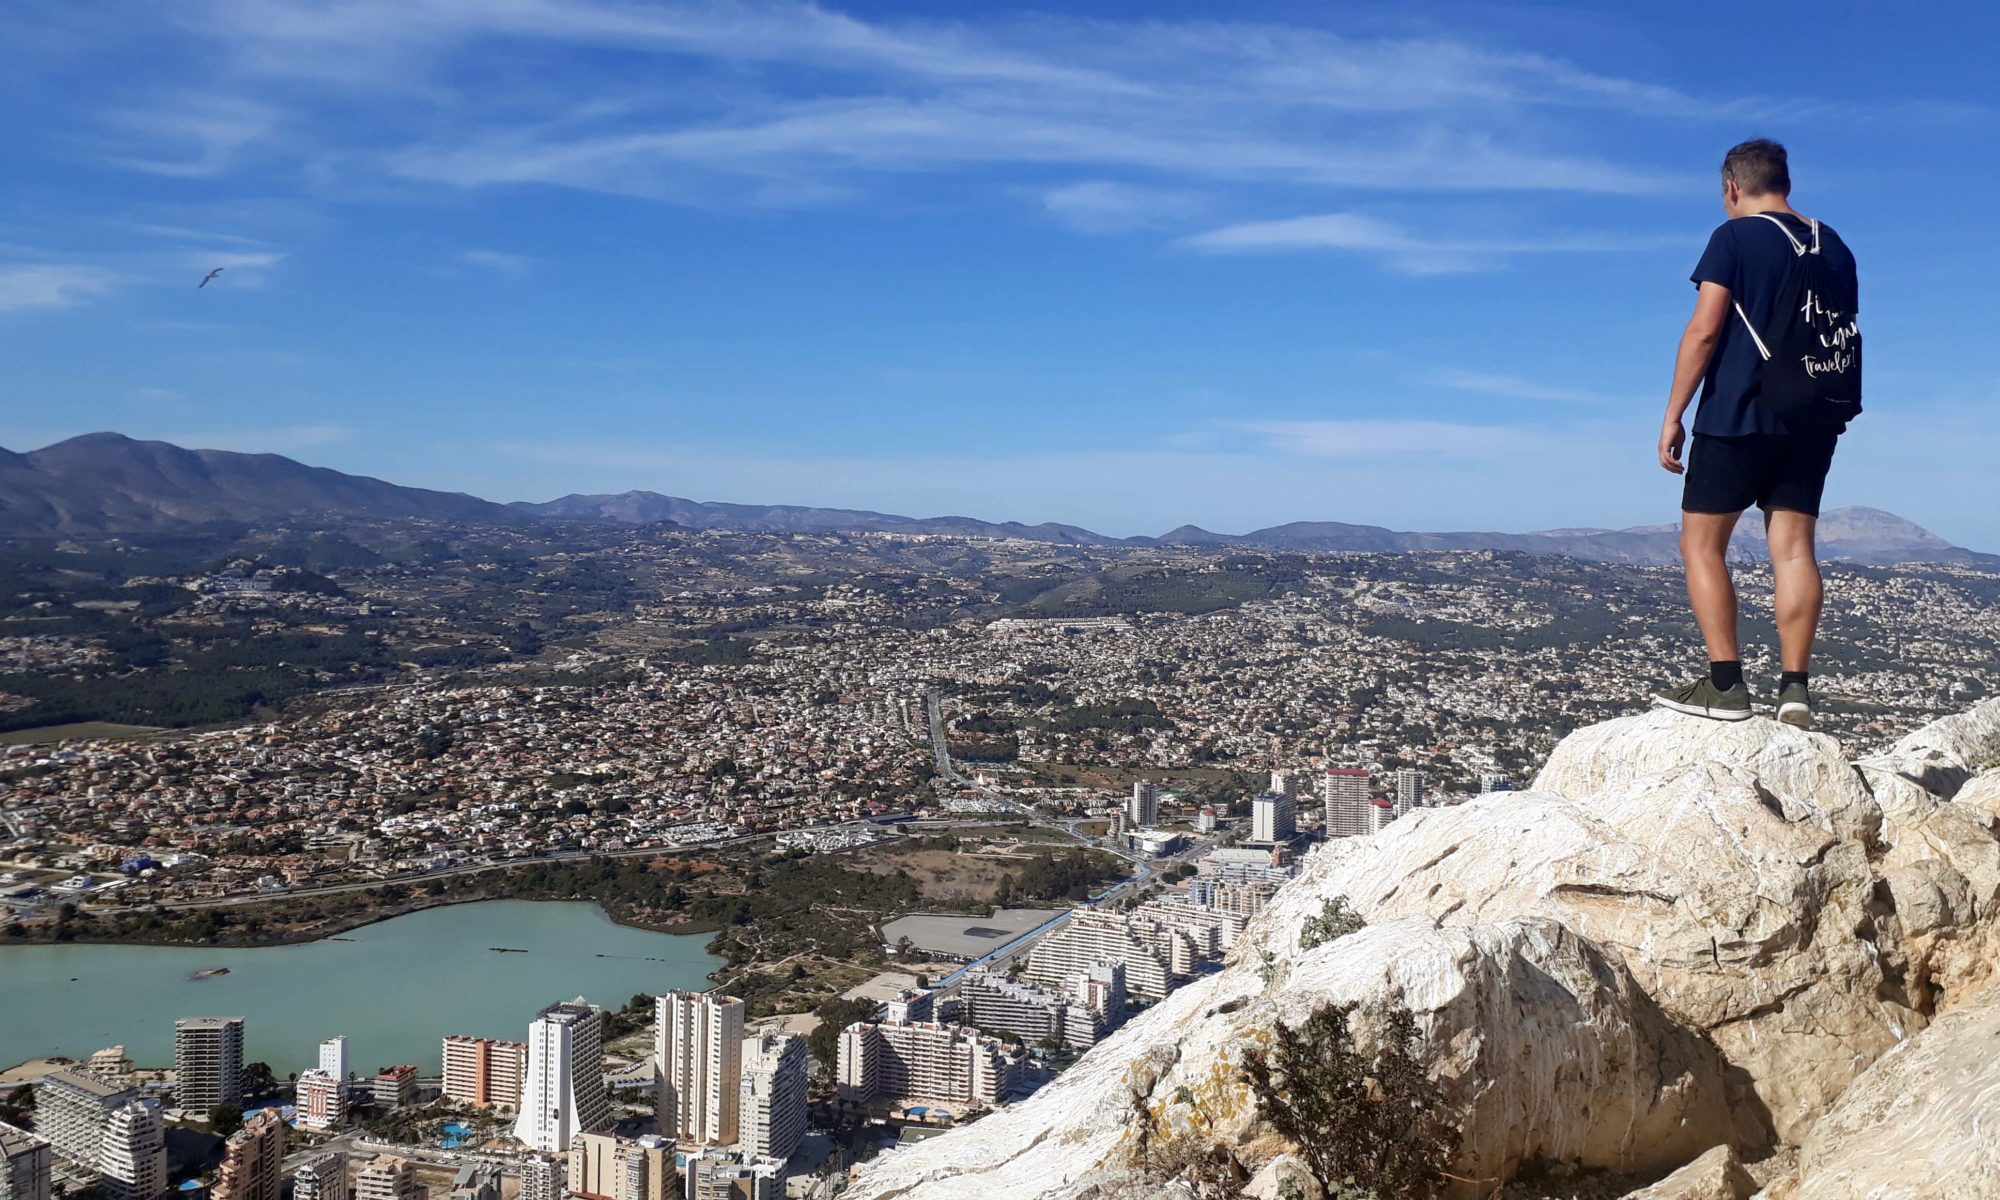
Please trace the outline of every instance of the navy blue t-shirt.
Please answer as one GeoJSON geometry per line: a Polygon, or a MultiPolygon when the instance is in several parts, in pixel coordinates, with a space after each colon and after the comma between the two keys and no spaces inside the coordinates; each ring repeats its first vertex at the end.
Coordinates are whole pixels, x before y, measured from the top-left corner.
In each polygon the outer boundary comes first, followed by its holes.
{"type": "MultiPolygon", "coordinates": [[[[1735,217],[1716,228],[1690,278],[1697,285],[1711,281],[1729,289],[1733,300],[1761,332],[1770,328],[1778,292],[1790,268],[1795,251],[1783,232],[1764,216],[1735,217]]],[[[1739,436],[1787,433],[1785,425],[1756,402],[1762,359],[1743,321],[1731,307],[1705,377],[1692,430],[1708,436],[1739,436]]],[[[1822,223],[1819,227],[1822,256],[1829,267],[1853,281],[1856,270],[1854,257],[1833,229],[1822,223]]],[[[1774,213],[1803,245],[1811,246],[1811,228],[1806,221],[1789,214],[1774,213]]]]}

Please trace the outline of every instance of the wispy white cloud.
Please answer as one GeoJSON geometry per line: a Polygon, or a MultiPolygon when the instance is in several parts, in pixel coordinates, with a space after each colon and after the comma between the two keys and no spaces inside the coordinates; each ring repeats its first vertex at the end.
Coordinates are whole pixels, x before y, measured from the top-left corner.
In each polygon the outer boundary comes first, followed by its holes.
{"type": "Polygon", "coordinates": [[[242,93],[242,105],[169,103],[153,121],[159,133],[196,148],[138,160],[192,173],[224,169],[244,148],[271,140],[284,118],[299,81],[358,110],[338,124],[344,137],[313,152],[341,164],[325,178],[354,188],[362,171],[466,188],[533,183],[637,195],[684,203],[781,207],[840,202],[897,176],[980,167],[1076,169],[1081,180],[998,180],[1046,192],[1050,217],[1090,232],[1133,227],[1197,183],[1280,183],[1412,191],[1488,189],[1630,194],[1664,190],[1678,179],[1544,133],[1526,114],[1560,104],[1681,115],[1712,110],[1671,88],[1602,75],[1551,57],[1498,50],[1458,37],[1347,38],[1304,27],[1237,22],[1110,21],[998,14],[968,21],[866,19],[791,0],[692,0],[667,6],[612,0],[335,0],[311,6],[204,0],[175,9],[176,22],[217,49],[216,89],[242,93]],[[659,72],[565,71],[566,54],[605,47],[659,60],[659,72]],[[535,64],[517,87],[461,74],[471,62],[535,64]],[[422,121],[382,105],[383,97],[420,92],[422,121]],[[1112,181],[1110,171],[1156,176],[1112,181]]]}
{"type": "Polygon", "coordinates": [[[526,275],[532,268],[534,259],[517,254],[486,249],[465,249],[456,256],[458,262],[508,276],[518,277],[526,275]]]}
{"type": "Polygon", "coordinates": [[[0,314],[42,309],[61,309],[82,304],[108,293],[120,279],[117,275],[100,267],[71,263],[24,263],[0,266],[0,314]]]}
{"type": "Polygon", "coordinates": [[[272,134],[280,122],[281,110],[270,104],[234,95],[196,94],[166,98],[148,106],[113,109],[104,115],[115,148],[106,156],[114,165],[151,174],[193,179],[218,177],[232,170],[244,149],[272,134]]]}
{"type": "Polygon", "coordinates": [[[1413,274],[1442,274],[1488,270],[1517,255],[1617,253],[1686,246],[1687,237],[1593,233],[1557,233],[1534,236],[1437,236],[1415,233],[1393,223],[1362,213],[1340,212],[1233,224],[1183,238],[1179,244],[1192,250],[1220,253],[1327,250],[1349,252],[1371,257],[1394,269],[1413,274]]]}
{"type": "Polygon", "coordinates": [[[1209,206],[1203,195],[1189,189],[1148,186],[1109,180],[1089,180],[1047,189],[1040,195],[1041,209],[1064,226],[1086,233],[1115,233],[1183,225],[1209,206]]]}
{"type": "Polygon", "coordinates": [[[1544,440],[1534,432],[1517,426],[1468,424],[1425,420],[1354,419],[1350,420],[1291,420],[1238,422],[1235,427],[1262,439],[1268,451],[1308,457],[1360,460],[1419,457],[1434,459],[1482,459],[1508,457],[1527,451],[1544,440]]]}
{"type": "Polygon", "coordinates": [[[1426,376],[1427,382],[1456,390],[1526,401],[1605,406],[1621,403],[1618,398],[1601,392],[1558,386],[1506,374],[1449,369],[1439,369],[1426,376]]]}

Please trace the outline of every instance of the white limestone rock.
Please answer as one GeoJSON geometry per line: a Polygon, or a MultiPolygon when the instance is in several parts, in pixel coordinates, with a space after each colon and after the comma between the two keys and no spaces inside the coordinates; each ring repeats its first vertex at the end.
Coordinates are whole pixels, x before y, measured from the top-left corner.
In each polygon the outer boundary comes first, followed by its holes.
{"type": "MultiPolygon", "coordinates": [[[[1844,1147],[1874,1144],[1832,1132],[1867,1100],[1863,1086],[1909,1056],[1918,1074],[1968,1094],[2000,1083],[1948,1076],[1908,1047],[1947,1042],[2000,1062],[1964,1030],[2000,930],[2000,700],[1924,728],[1858,768],[1832,742],[1763,720],[1724,725],[1653,712],[1580,731],[1561,743],[1532,790],[1416,812],[1375,837],[1333,842],[1309,855],[1300,876],[1247,929],[1219,974],[1184,987],[1088,1054],[1037,1097],[955,1132],[884,1156],[848,1194],[861,1200],[1091,1200],[1175,1194],[1131,1169],[1139,1129],[1170,1147],[1177,1138],[1228,1145],[1253,1173],[1287,1149],[1257,1120],[1239,1067],[1244,1049],[1322,1003],[1396,998],[1418,1016],[1432,1070],[1463,1119],[1465,1152],[1452,1173],[1474,1181],[1504,1179],[1533,1161],[1606,1171],[1666,1170],[1741,1192],[1740,1168],[1715,1174],[1714,1147],[1812,1146],[1811,1170],[1776,1184],[1768,1200],[1878,1166],[1887,1171],[1908,1122],[1878,1119],[1880,1164],[1844,1147]],[[1306,952],[1299,933],[1331,897],[1342,896],[1371,923],[1363,932],[1306,952]],[[1935,1004],[1946,1040],[1923,1030],[1935,1004]]],[[[1925,1152],[1970,1171],[1960,1110],[1870,1083],[1888,1103],[1917,1104],[1925,1152]]]]}
{"type": "Polygon", "coordinates": [[[1653,1185],[1627,1194],[1622,1200],[1748,1200],[1757,1190],[1756,1183],[1734,1150],[1726,1146],[1718,1146],[1653,1185]]]}
{"type": "Polygon", "coordinates": [[[1881,810],[1832,737],[1798,730],[1761,717],[1739,722],[1712,721],[1656,708],[1641,715],[1611,720],[1574,732],[1558,745],[1529,790],[1572,799],[1659,780],[1695,764],[1712,764],[1738,767],[1772,795],[1787,820],[1809,822],[1839,836],[1871,847],[1881,825],[1881,810]]]}
{"type": "Polygon", "coordinates": [[[1797,1178],[1771,1191],[1795,1200],[1985,1200],[2000,1195],[2000,1120],[1994,1119],[2000,1096],[2000,997],[1990,996],[1939,1017],[1929,1028],[1878,1061],[1853,1084],[1804,1141],[1797,1178]]]}
{"type": "Polygon", "coordinates": [[[1684,765],[1667,780],[1637,782],[1570,802],[1532,792],[1491,794],[1457,808],[1419,810],[1372,837],[1335,844],[1309,858],[1300,882],[1284,890],[1236,949],[1239,956],[1289,944],[1326,895],[1343,895],[1370,922],[1423,914],[1448,923],[1488,923],[1525,913],[1550,917],[1619,955],[1664,1011],[1708,1035],[1754,1082],[1778,1137],[1791,1143],[1865,1065],[1922,1023],[1885,979],[1880,943],[1897,933],[1874,920],[1872,874],[1863,849],[1809,820],[1788,820],[1754,779],[1722,765],[1684,765]]]}
{"type": "Polygon", "coordinates": [[[1126,1195],[1137,1185],[1133,1163],[1143,1127],[1155,1155],[1170,1155],[1181,1139],[1245,1147],[1259,1136],[1254,1100],[1239,1069],[1245,1049],[1267,1042],[1274,1023],[1295,1024],[1322,1003],[1397,1001],[1415,1014],[1429,1050],[1432,1072],[1460,1119],[1465,1148],[1451,1170],[1464,1178],[1493,1181],[1465,1190],[1482,1196],[1530,1160],[1616,1170],[1661,1169],[1737,1135],[1725,1068],[1712,1049],[1664,1017],[1616,962],[1553,921],[1527,919],[1443,929],[1420,917],[1379,924],[1306,952],[1293,943],[1266,986],[1260,957],[1242,958],[1217,975],[1184,987],[1093,1050],[1037,1096],[958,1131],[888,1154],[867,1169],[846,1196],[862,1199],[987,1200],[997,1196],[1046,1199],[1126,1195]]]}
{"type": "Polygon", "coordinates": [[[1948,799],[1965,778],[1990,768],[2000,767],[2000,697],[1982,702],[1964,713],[1951,715],[1925,725],[1897,742],[1886,757],[1929,762],[1938,771],[1957,771],[1961,777],[1957,782],[1927,785],[1948,799]]]}

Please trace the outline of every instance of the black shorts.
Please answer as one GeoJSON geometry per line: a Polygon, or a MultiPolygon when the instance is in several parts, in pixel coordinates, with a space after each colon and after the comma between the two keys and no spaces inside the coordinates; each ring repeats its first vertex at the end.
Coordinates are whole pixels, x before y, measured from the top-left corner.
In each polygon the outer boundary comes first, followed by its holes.
{"type": "Polygon", "coordinates": [[[1755,505],[1765,510],[1782,509],[1817,517],[1838,434],[1721,436],[1695,434],[1692,439],[1684,482],[1682,511],[1709,514],[1739,513],[1755,505]]]}

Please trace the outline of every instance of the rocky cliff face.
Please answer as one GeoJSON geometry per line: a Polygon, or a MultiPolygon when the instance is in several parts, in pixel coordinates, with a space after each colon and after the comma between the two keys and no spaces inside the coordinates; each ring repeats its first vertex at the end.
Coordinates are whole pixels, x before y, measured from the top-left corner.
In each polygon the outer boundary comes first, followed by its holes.
{"type": "Polygon", "coordinates": [[[1991,987],[2000,929],[2000,700],[1913,732],[1887,754],[1849,763],[1834,740],[1759,720],[1729,726],[1658,712],[1584,729],[1561,744],[1530,790],[1412,814],[1375,837],[1326,844],[1244,935],[1224,971],[1183,988],[1126,1026],[1030,1101],[870,1164],[846,1195],[864,1200],[1060,1200],[1193,1194],[1159,1169],[1177,1147],[1224,1147],[1251,1173],[1244,1194],[1277,1196],[1282,1176],[1300,1177],[1291,1148],[1260,1119],[1243,1057],[1326,1002],[1395,1002],[1416,1016],[1426,1063],[1463,1135],[1448,1185],[1461,1197],[1485,1196],[1526,1170],[1627,1173],[1662,1179],[1643,1196],[1746,1196],[1744,1161],[1798,1165],[1764,1172],[1768,1199],[2000,1195],[2000,988],[1991,987]],[[1302,942],[1304,928],[1334,896],[1345,897],[1369,925],[1321,946],[1302,942]]]}

